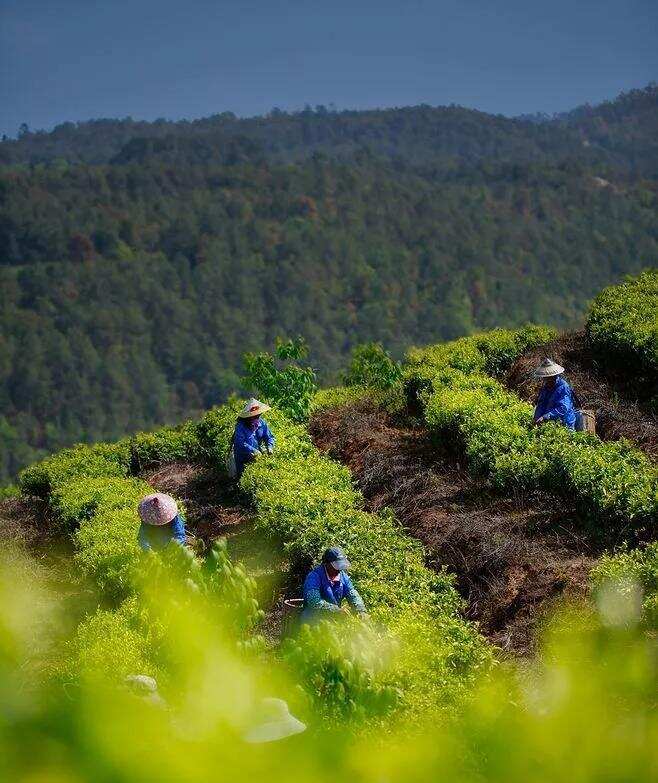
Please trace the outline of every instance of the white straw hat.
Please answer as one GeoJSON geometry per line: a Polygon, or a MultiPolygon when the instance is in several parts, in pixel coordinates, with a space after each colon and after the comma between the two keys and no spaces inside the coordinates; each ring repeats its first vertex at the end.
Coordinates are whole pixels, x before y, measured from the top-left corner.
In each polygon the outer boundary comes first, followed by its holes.
{"type": "Polygon", "coordinates": [[[161,493],[155,493],[146,496],[140,502],[138,506],[138,513],[142,522],[146,524],[161,526],[169,523],[178,515],[179,511],[176,501],[169,495],[161,493]]]}
{"type": "Polygon", "coordinates": [[[264,698],[258,706],[255,723],[251,728],[247,730],[244,736],[245,741],[249,743],[264,743],[278,740],[306,731],[306,725],[297,719],[290,713],[287,703],[283,700],[276,698],[264,698]]]}
{"type": "Polygon", "coordinates": [[[533,375],[537,378],[544,378],[553,377],[564,373],[565,368],[546,357],[539,366],[535,370],[533,375]]]}
{"type": "Polygon", "coordinates": [[[271,409],[270,406],[261,402],[254,398],[251,398],[246,404],[242,411],[239,414],[239,418],[250,418],[261,414],[271,409]]]}

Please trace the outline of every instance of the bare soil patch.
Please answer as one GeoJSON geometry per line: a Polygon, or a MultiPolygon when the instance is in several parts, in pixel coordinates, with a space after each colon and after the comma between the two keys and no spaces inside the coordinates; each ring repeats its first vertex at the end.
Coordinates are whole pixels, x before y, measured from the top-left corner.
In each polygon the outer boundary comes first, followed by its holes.
{"type": "Polygon", "coordinates": [[[0,536],[5,540],[10,540],[33,551],[39,551],[59,537],[56,531],[53,518],[47,503],[36,497],[19,497],[6,499],[0,502],[0,536]]]}
{"type": "Polygon", "coordinates": [[[478,622],[483,633],[496,645],[515,654],[527,654],[533,650],[535,630],[554,601],[561,596],[583,596],[587,593],[588,575],[600,550],[577,523],[574,510],[538,493],[531,496],[503,498],[493,495],[462,468],[457,457],[432,441],[426,429],[393,419],[385,413],[363,404],[321,412],[311,422],[311,433],[316,447],[348,466],[371,511],[390,507],[407,531],[426,545],[428,567],[438,570],[445,567],[457,576],[457,587],[467,603],[465,616],[478,622]]]}
{"type": "Polygon", "coordinates": [[[174,462],[144,471],[139,475],[142,479],[159,491],[175,495],[184,504],[186,520],[189,530],[207,546],[215,539],[234,535],[250,524],[250,513],[245,507],[238,490],[203,465],[186,462],[174,462]]]}
{"type": "Polygon", "coordinates": [[[548,356],[566,368],[565,376],[573,387],[583,406],[596,412],[597,434],[604,440],[629,439],[654,460],[658,461],[658,418],[643,406],[642,391],[636,388],[633,378],[610,370],[599,361],[592,351],[584,331],[563,334],[551,343],[528,352],[518,359],[509,371],[505,380],[507,386],[526,400],[535,403],[540,384],[532,378],[532,372],[544,357],[548,356]]]}

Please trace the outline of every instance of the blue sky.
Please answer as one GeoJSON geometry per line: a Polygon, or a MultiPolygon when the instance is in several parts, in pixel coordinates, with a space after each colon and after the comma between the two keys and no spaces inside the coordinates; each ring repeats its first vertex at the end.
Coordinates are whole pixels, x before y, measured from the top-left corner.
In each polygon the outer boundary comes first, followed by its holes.
{"type": "Polygon", "coordinates": [[[13,136],[23,121],[33,129],[50,128],[61,122],[106,117],[190,119],[224,111],[244,116],[265,113],[275,106],[288,109],[333,102],[338,109],[454,103],[507,115],[538,111],[563,111],[585,102],[595,103],[658,78],[658,2],[654,0],[524,0],[405,0],[401,1],[287,0],[179,0],[0,0],[0,132],[13,136]]]}

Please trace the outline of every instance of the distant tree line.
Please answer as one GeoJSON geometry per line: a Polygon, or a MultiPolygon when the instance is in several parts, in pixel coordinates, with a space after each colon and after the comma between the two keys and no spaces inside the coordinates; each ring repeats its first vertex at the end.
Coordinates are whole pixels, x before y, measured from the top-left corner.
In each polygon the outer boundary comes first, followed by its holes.
{"type": "Polygon", "coordinates": [[[653,177],[656,107],[641,90],[634,103],[623,97],[618,116],[607,106],[602,122],[587,114],[585,122],[607,128],[608,142],[583,145],[582,130],[562,120],[549,123],[520,122],[461,109],[420,107],[384,112],[309,111],[243,121],[224,115],[195,123],[108,121],[61,127],[51,134],[24,133],[18,141],[0,143],[0,421],[0,478],[7,478],[32,459],[73,442],[111,438],[190,415],[241,389],[242,354],[271,348],[277,336],[304,334],[322,381],[334,380],[354,345],[378,340],[399,357],[408,345],[452,338],[481,329],[536,321],[565,326],[581,319],[586,301],[608,283],[655,263],[658,256],[657,179],[653,177]]]}

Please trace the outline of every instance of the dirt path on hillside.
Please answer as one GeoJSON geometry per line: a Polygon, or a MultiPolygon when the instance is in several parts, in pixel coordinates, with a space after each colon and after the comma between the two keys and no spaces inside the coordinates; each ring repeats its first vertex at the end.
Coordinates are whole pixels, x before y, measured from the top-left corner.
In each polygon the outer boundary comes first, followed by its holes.
{"type": "Polygon", "coordinates": [[[254,530],[252,514],[239,490],[203,465],[186,462],[175,462],[141,472],[140,477],[157,490],[174,495],[185,505],[187,530],[199,541],[199,549],[208,549],[214,540],[221,537],[226,538],[230,557],[234,562],[241,561],[257,582],[259,603],[267,614],[259,629],[272,643],[280,638],[283,621],[283,599],[297,595],[298,586],[289,573],[289,565],[277,543],[267,540],[254,530]]]}
{"type": "Polygon", "coordinates": [[[540,385],[532,378],[532,372],[544,357],[548,356],[566,368],[566,376],[580,399],[584,408],[593,409],[596,413],[597,434],[604,440],[617,440],[623,437],[632,441],[654,460],[658,462],[658,418],[650,413],[636,397],[633,377],[604,375],[601,365],[592,352],[584,331],[563,334],[555,341],[526,353],[512,366],[505,379],[506,385],[526,400],[534,403],[540,385]]]}
{"type": "Polygon", "coordinates": [[[483,632],[494,644],[516,654],[527,654],[533,650],[534,632],[552,601],[562,595],[583,596],[587,591],[588,575],[599,551],[573,523],[573,510],[546,496],[495,498],[467,474],[452,455],[441,455],[424,428],[394,422],[387,414],[361,404],[323,412],[314,417],[310,427],[315,446],[348,466],[371,511],[390,507],[411,536],[418,538],[427,548],[428,566],[438,570],[445,566],[457,576],[457,587],[467,602],[466,617],[478,621],[483,632]]]}

